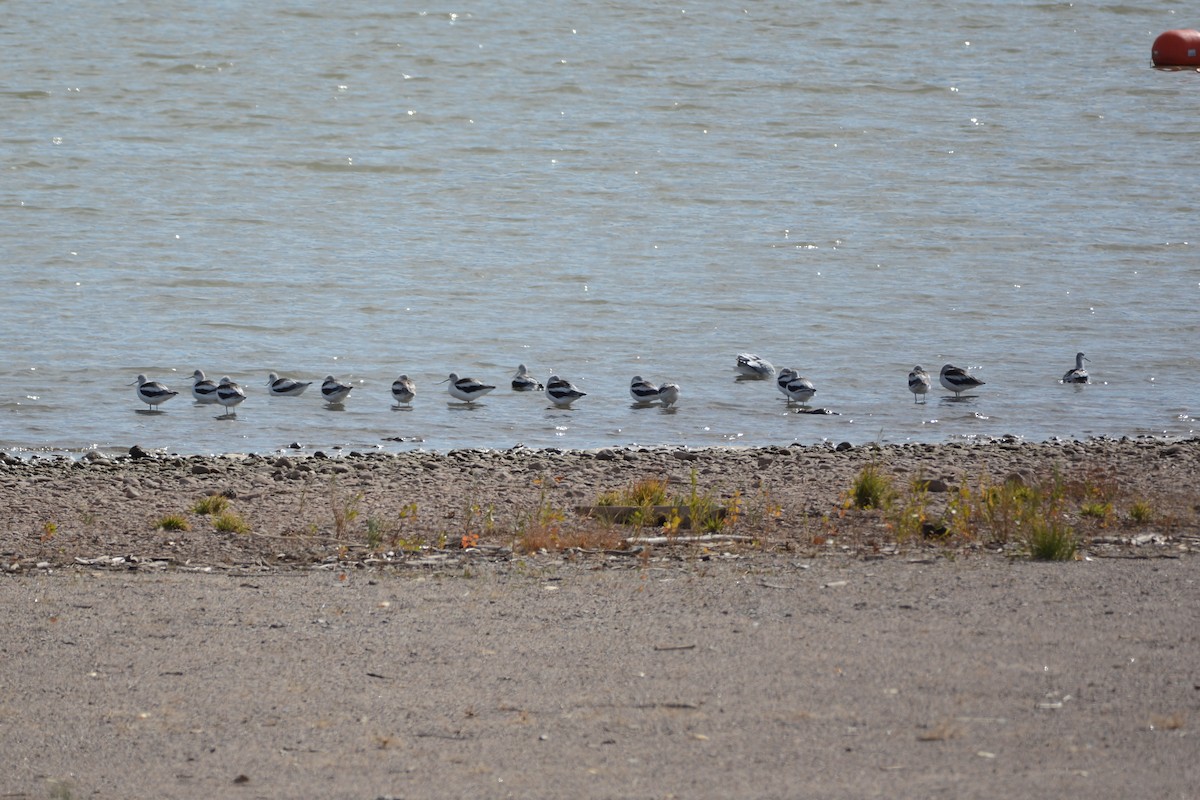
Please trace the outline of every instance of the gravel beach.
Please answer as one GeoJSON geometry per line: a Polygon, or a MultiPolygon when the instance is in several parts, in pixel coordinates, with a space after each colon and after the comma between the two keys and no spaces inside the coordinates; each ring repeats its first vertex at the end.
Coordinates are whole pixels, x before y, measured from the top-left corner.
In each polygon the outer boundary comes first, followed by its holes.
{"type": "Polygon", "coordinates": [[[143,452],[69,460],[0,458],[2,670],[0,758],[6,797],[559,797],[996,797],[1194,797],[1200,774],[1194,730],[1200,715],[1200,602],[1196,489],[1200,441],[1133,440],[1048,443],[569,452],[529,451],[195,458],[143,452]],[[962,535],[897,538],[886,514],[852,508],[846,498],[855,478],[869,464],[903,487],[920,478],[933,518],[988,482],[1057,482],[1105,500],[1110,516],[1074,519],[1079,548],[1071,562],[1033,562],[1021,541],[962,535]],[[674,493],[720,497],[735,513],[718,535],[599,524],[576,513],[606,493],[649,477],[664,479],[674,493]],[[243,525],[223,532],[196,504],[216,495],[243,525]],[[1131,521],[1127,511],[1135,501],[1154,510],[1151,520],[1131,521]],[[186,530],[164,529],[165,517],[180,517],[186,530]]]}

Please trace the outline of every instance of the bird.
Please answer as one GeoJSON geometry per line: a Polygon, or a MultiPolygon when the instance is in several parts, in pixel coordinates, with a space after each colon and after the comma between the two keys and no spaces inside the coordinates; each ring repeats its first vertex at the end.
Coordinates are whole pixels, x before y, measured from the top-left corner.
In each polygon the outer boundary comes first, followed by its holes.
{"type": "Polygon", "coordinates": [[[210,379],[206,378],[202,370],[196,369],[193,374],[194,382],[192,388],[192,393],[194,398],[197,403],[208,404],[217,402],[217,384],[210,379]]]}
{"type": "Polygon", "coordinates": [[[159,405],[176,396],[178,392],[171,390],[160,382],[154,381],[148,381],[144,374],[139,374],[133,383],[128,385],[137,385],[136,393],[139,400],[147,404],[152,412],[159,405]]]}
{"type": "Polygon", "coordinates": [[[962,392],[985,385],[985,382],[971,375],[961,368],[956,367],[950,364],[946,364],[941,369],[939,379],[942,386],[955,393],[956,398],[960,397],[962,392]]]}
{"type": "Polygon", "coordinates": [[[220,381],[217,388],[217,402],[227,409],[225,417],[235,416],[234,407],[244,401],[246,397],[244,392],[237,383],[231,380],[228,376],[223,376],[220,381]]]}
{"type": "Polygon", "coordinates": [[[659,398],[659,387],[645,380],[639,375],[632,378],[629,391],[634,402],[643,405],[651,402],[659,398]]]}
{"type": "Polygon", "coordinates": [[[779,372],[776,378],[776,385],[780,392],[786,397],[788,397],[787,384],[792,380],[799,376],[797,372],[790,368],[782,368],[779,372]]]}
{"type": "Polygon", "coordinates": [[[512,389],[516,391],[540,391],[544,389],[544,385],[530,375],[525,364],[520,364],[511,382],[512,389]]]}
{"type": "Polygon", "coordinates": [[[300,396],[311,384],[311,382],[302,382],[287,378],[280,378],[277,373],[271,372],[268,377],[269,394],[272,396],[300,396]]]}
{"type": "Polygon", "coordinates": [[[1083,361],[1089,361],[1083,352],[1078,352],[1075,357],[1076,364],[1074,368],[1067,371],[1063,376],[1062,383],[1070,383],[1085,384],[1089,382],[1089,376],[1087,371],[1083,366],[1083,361]]]}
{"type": "Polygon", "coordinates": [[[469,377],[460,378],[456,373],[450,373],[449,377],[440,383],[449,383],[448,390],[451,395],[462,402],[471,403],[492,391],[496,386],[484,384],[469,377]]]}
{"type": "Polygon", "coordinates": [[[328,405],[337,405],[343,402],[350,393],[353,387],[347,384],[339,383],[331,374],[324,379],[321,389],[322,396],[328,405]]]}
{"type": "Polygon", "coordinates": [[[804,377],[799,375],[792,370],[792,374],[783,389],[784,392],[788,399],[789,403],[794,401],[804,404],[815,395],[816,390],[811,381],[804,377]]]}
{"type": "Polygon", "coordinates": [[[411,403],[415,396],[415,384],[406,374],[402,374],[392,383],[391,392],[393,397],[399,405],[406,405],[411,403]]]}
{"type": "Polygon", "coordinates": [[[929,375],[920,365],[915,365],[908,375],[908,387],[914,396],[914,402],[922,401],[931,386],[931,381],[929,375]]]}
{"type": "Polygon", "coordinates": [[[546,393],[555,405],[562,408],[569,407],[572,402],[586,396],[586,393],[580,390],[568,381],[556,375],[551,375],[546,384],[546,393]]]}
{"type": "Polygon", "coordinates": [[[658,390],[658,397],[664,408],[668,408],[678,401],[680,392],[680,388],[677,384],[670,382],[662,384],[658,390]]]}
{"type": "Polygon", "coordinates": [[[748,353],[739,353],[736,357],[736,363],[735,370],[743,377],[757,379],[766,379],[775,375],[775,369],[771,363],[754,354],[748,353]]]}

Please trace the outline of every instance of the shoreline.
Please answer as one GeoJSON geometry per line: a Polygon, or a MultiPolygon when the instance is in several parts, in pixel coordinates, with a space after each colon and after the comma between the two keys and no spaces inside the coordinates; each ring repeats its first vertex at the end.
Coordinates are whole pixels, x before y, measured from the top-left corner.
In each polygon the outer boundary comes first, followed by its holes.
{"type": "Polygon", "coordinates": [[[794,795],[876,797],[1187,797],[1199,780],[1193,734],[1200,714],[1200,638],[1195,633],[1199,441],[854,448],[758,448],[742,452],[471,453],[287,458],[191,457],[0,465],[0,610],[8,701],[0,701],[1,749],[12,797],[320,796],[335,797],[789,797],[794,795]],[[1065,485],[1103,489],[1115,508],[1109,521],[1076,518],[1080,548],[1075,561],[1031,562],[1019,542],[999,543],[986,536],[896,540],[881,512],[846,507],[846,489],[869,463],[900,480],[920,474],[949,484],[937,504],[990,475],[1033,483],[1056,472],[1065,485]],[[649,475],[683,492],[743,493],[745,508],[724,539],[593,524],[569,510],[649,475]],[[192,504],[223,497],[247,524],[246,532],[219,532],[192,504]],[[523,550],[540,523],[590,537],[565,546],[523,550]],[[371,521],[398,525],[395,555],[369,544],[371,521]],[[1136,525],[1125,517],[1130,498],[1148,498],[1161,517],[1136,525]],[[167,513],[184,515],[190,530],[169,532],[152,524],[167,513]]]}
{"type": "Polygon", "coordinates": [[[740,553],[866,554],[969,550],[1017,553],[1013,546],[990,547],[986,536],[966,536],[949,545],[891,533],[880,514],[847,507],[847,494],[864,467],[875,466],[902,493],[919,478],[928,487],[929,516],[944,515],[957,496],[981,492],[985,485],[1015,480],[1025,484],[1067,483],[1079,496],[1075,516],[1083,546],[1143,543],[1190,553],[1200,499],[1192,484],[1200,469],[1200,441],[1145,438],[1029,443],[1006,439],[987,443],[689,448],[606,448],[584,451],[528,449],[314,455],[167,456],[132,448],[132,455],[78,459],[0,457],[0,501],[11,511],[0,531],[0,553],[9,569],[70,565],[81,559],[132,557],[185,567],[245,564],[289,568],[340,560],[387,565],[433,554],[478,557],[482,552],[505,558],[539,549],[520,545],[534,527],[551,520],[556,532],[591,531],[595,536],[547,550],[617,550],[633,534],[624,526],[597,526],[574,513],[576,508],[596,505],[603,496],[645,479],[660,480],[673,497],[702,495],[732,509],[735,521],[721,532],[742,537],[729,548],[740,553]],[[218,531],[212,514],[195,513],[197,503],[216,494],[242,526],[218,531]],[[1107,505],[1112,515],[1095,523],[1078,514],[1092,493],[1107,505]],[[1148,505],[1154,518],[1132,525],[1127,511],[1134,502],[1148,505]],[[165,530],[162,521],[179,517],[186,530],[165,530]]]}

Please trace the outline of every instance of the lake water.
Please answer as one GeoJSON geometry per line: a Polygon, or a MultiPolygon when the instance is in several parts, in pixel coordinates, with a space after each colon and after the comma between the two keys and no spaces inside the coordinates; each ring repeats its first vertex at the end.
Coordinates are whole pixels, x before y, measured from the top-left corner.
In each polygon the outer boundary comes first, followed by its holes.
{"type": "Polygon", "coordinates": [[[1010,434],[1025,438],[1194,434],[1200,336],[1200,195],[1196,190],[1200,74],[1150,68],[1150,43],[1163,30],[1189,26],[1172,4],[858,1],[831,3],[490,2],[431,8],[399,3],[75,2],[56,7],[20,0],[4,3],[0,207],[2,269],[0,449],[21,453],[143,447],[198,453],[344,448],[569,447],[939,441],[1010,434]],[[791,413],[772,383],[735,383],[733,360],[747,350],[810,377],[829,416],[791,413]],[[267,372],[318,380],[330,372],[357,385],[342,411],[325,409],[315,386],[299,399],[267,399],[267,372]],[[506,388],[520,362],[543,378],[555,370],[589,393],[570,411],[506,388]],[[249,393],[233,420],[190,402],[193,369],[235,378],[249,393]],[[683,386],[677,409],[632,409],[626,387],[634,374],[683,386]],[[454,404],[437,382],[453,371],[500,385],[477,408],[454,404]],[[935,380],[944,362],[967,367],[988,383],[970,399],[954,403],[935,380]],[[140,372],[182,391],[157,414],[142,413],[130,382],[140,372]],[[913,404],[905,374],[918,362],[936,376],[927,404],[913,404]],[[393,410],[388,386],[403,371],[419,384],[411,410],[393,410]],[[1082,349],[1095,383],[1081,388],[1058,383],[1082,349]]]}

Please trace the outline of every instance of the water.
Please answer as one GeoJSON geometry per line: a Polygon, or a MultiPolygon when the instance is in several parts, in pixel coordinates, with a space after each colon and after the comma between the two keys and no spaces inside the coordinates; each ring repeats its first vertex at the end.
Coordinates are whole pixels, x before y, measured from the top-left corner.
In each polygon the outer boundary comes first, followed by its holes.
{"type": "Polygon", "coordinates": [[[152,446],[185,453],[351,448],[766,444],[827,441],[935,441],[996,436],[1193,435],[1197,370],[1200,208],[1189,171],[1196,157],[1196,73],[1151,70],[1149,46],[1160,31],[1185,25],[1168,4],[859,1],[665,6],[614,2],[503,2],[411,10],[389,3],[75,3],[50,23],[41,3],[5,2],[0,254],[3,283],[0,448],[21,452],[152,446]],[[771,383],[734,383],[733,355],[745,349],[802,372],[836,416],[790,414],[771,383]],[[918,362],[935,374],[946,361],[970,368],[988,383],[974,399],[953,403],[936,384],[926,405],[913,405],[904,376],[918,362]],[[299,399],[267,399],[268,371],[317,381],[330,372],[357,385],[343,412],[323,409],[315,387],[299,399]],[[571,411],[506,389],[519,362],[543,378],[557,370],[590,394],[571,411]],[[192,369],[238,379],[250,394],[233,421],[186,398],[192,369]],[[626,386],[633,374],[683,385],[678,410],[631,409],[626,386]],[[438,382],[452,370],[501,385],[475,409],[450,404],[438,382]],[[140,413],[130,382],[140,372],[182,391],[160,414],[140,413]],[[403,371],[419,383],[412,410],[393,411],[387,387],[403,371]],[[1057,383],[1082,349],[1096,383],[1079,389],[1057,383]]]}

